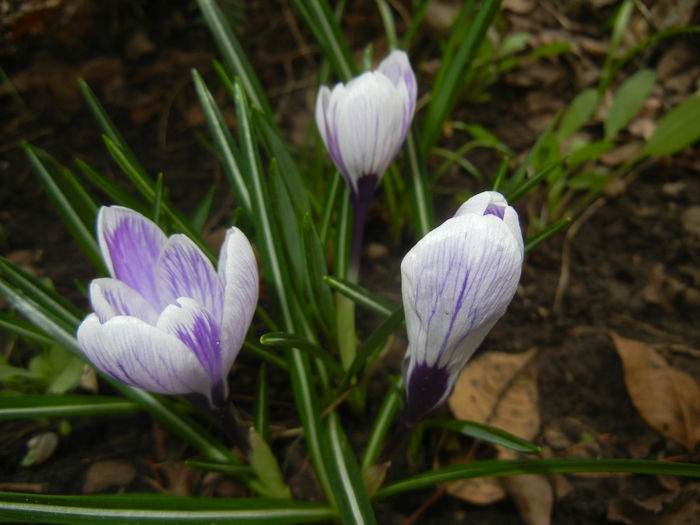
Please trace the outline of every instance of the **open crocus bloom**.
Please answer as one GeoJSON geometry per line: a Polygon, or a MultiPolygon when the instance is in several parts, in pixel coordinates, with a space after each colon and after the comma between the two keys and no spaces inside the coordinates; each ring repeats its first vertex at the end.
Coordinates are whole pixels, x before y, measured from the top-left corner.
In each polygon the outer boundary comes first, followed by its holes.
{"type": "Polygon", "coordinates": [[[228,395],[226,376],[239,351],[253,316],[258,296],[258,270],[252,247],[243,233],[236,228],[229,228],[222,246],[217,271],[198,247],[186,236],[179,234],[168,237],[150,220],[130,209],[115,206],[100,208],[97,224],[100,249],[111,278],[95,279],[90,286],[90,298],[94,313],[87,316],[78,329],[77,338],[84,353],[97,368],[123,383],[150,391],[165,394],[202,394],[212,406],[222,406],[228,395]]]}
{"type": "Polygon", "coordinates": [[[344,176],[354,201],[369,201],[380,179],[401,148],[413,116],[416,103],[416,79],[405,52],[396,50],[382,61],[377,70],[364,73],[345,84],[339,83],[332,90],[325,86],[321,87],[317,98],[315,116],[320,134],[333,161],[344,176]]]}
{"type": "Polygon", "coordinates": [[[425,236],[408,252],[401,264],[403,300],[409,344],[403,370],[406,393],[406,422],[413,425],[448,397],[461,370],[496,322],[504,313],[516,290],[520,276],[524,251],[523,241],[517,214],[500,193],[487,191],[473,197],[463,204],[454,216],[425,236]]]}

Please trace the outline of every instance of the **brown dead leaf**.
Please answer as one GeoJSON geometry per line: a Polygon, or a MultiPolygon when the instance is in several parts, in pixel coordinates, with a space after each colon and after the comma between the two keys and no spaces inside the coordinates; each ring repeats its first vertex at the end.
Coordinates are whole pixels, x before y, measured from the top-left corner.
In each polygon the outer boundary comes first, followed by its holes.
{"type": "Polygon", "coordinates": [[[134,467],[130,464],[125,462],[112,460],[100,461],[91,464],[87,471],[85,481],[83,487],[83,492],[87,494],[99,492],[111,487],[123,487],[127,485],[134,479],[136,472],[134,467]]]}
{"type": "Polygon", "coordinates": [[[664,358],[650,346],[642,342],[621,337],[611,331],[610,336],[623,364],[625,383],[632,402],[644,420],[654,429],[692,451],[700,439],[700,385],[688,374],[670,367],[664,358]]]}
{"type": "MultiPolygon", "coordinates": [[[[459,377],[453,393],[448,402],[455,417],[492,425],[527,439],[535,438],[540,426],[535,368],[529,365],[536,352],[532,349],[526,353],[514,354],[489,352],[471,361],[459,377]]],[[[546,478],[538,476],[527,476],[527,478],[539,478],[528,485],[519,481],[499,480],[491,478],[462,480],[448,483],[444,486],[449,494],[471,503],[485,505],[501,500],[507,493],[512,496],[521,513],[522,520],[529,525],[548,525],[551,512],[552,490],[546,478]],[[530,493],[531,486],[544,493],[536,496],[530,493]]],[[[498,458],[509,459],[517,456],[512,451],[499,447],[498,458]]],[[[456,461],[461,462],[465,460],[464,455],[456,457],[456,461]]]]}
{"type": "Polygon", "coordinates": [[[534,367],[528,366],[535,354],[535,348],[526,352],[515,354],[496,352],[488,352],[472,360],[462,372],[456,383],[454,391],[448,402],[450,408],[455,417],[491,425],[507,431],[524,439],[533,439],[537,434],[540,424],[537,387],[534,367]]]}
{"type": "Polygon", "coordinates": [[[608,519],[614,521],[621,522],[631,525],[643,524],[648,525],[692,525],[700,522],[700,494],[695,490],[687,490],[674,493],[660,495],[642,501],[638,500],[615,499],[611,501],[608,507],[608,519]]]}
{"type": "Polygon", "coordinates": [[[544,475],[537,474],[535,475],[527,475],[508,477],[503,479],[503,483],[518,509],[519,514],[523,522],[527,525],[549,525],[551,521],[551,514],[553,502],[553,493],[551,485],[548,480],[544,475]]]}

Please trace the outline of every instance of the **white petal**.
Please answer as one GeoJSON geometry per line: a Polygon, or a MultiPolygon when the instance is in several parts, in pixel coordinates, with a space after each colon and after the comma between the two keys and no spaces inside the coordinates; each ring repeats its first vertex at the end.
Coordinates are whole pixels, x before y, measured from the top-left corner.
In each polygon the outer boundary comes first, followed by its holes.
{"type": "Polygon", "coordinates": [[[142,215],[130,209],[118,206],[100,208],[97,222],[98,240],[104,261],[112,277],[122,281],[141,294],[157,309],[160,305],[153,276],[156,262],[159,254],[167,239],[157,225],[142,215]]]}
{"type": "Polygon", "coordinates": [[[222,351],[220,343],[220,328],[219,321],[199,303],[193,299],[182,297],[177,300],[176,304],[169,305],[163,312],[158,320],[156,327],[166,333],[174,336],[193,352],[196,358],[209,377],[210,384],[214,387],[221,385],[224,393],[222,401],[226,398],[226,375],[228,368],[222,372],[222,351]]]}
{"type": "Polygon", "coordinates": [[[111,318],[119,315],[136,317],[154,326],[158,317],[158,313],[142,295],[123,282],[112,278],[94,279],[90,285],[90,299],[93,309],[102,324],[111,318]]]}
{"type": "Polygon", "coordinates": [[[407,108],[411,116],[414,112],[417,95],[417,82],[409,61],[408,55],[403,50],[393,50],[380,64],[377,70],[389,78],[395,86],[402,82],[406,86],[408,95],[407,108]]]}
{"type": "Polygon", "coordinates": [[[192,351],[177,338],[133,317],[118,316],[101,325],[96,315],[91,314],[83,321],[78,330],[77,337],[82,350],[91,362],[99,369],[123,383],[156,393],[175,394],[200,393],[211,399],[211,384],[209,378],[192,351]]]}
{"type": "Polygon", "coordinates": [[[322,86],[319,90],[316,101],[315,112],[315,117],[318,130],[321,137],[327,148],[328,146],[328,134],[326,128],[326,113],[330,98],[331,90],[326,86],[322,86]]]}
{"type": "Polygon", "coordinates": [[[192,240],[181,234],[176,234],[169,238],[161,253],[156,266],[156,284],[159,295],[162,301],[167,304],[174,304],[179,297],[190,297],[206,308],[217,319],[221,319],[222,311],[223,289],[219,278],[212,264],[192,240]]]}
{"type": "Polygon", "coordinates": [[[338,86],[332,92],[329,107],[331,125],[337,134],[333,137],[337,143],[340,155],[348,176],[356,182],[361,176],[370,174],[381,177],[398,150],[405,135],[405,102],[408,97],[406,86],[402,83],[395,87],[386,75],[370,71],[353,80],[346,87],[338,86]]]}
{"type": "Polygon", "coordinates": [[[510,207],[504,196],[501,193],[492,191],[485,191],[475,195],[463,203],[458,209],[454,216],[457,217],[468,213],[472,213],[483,216],[489,205],[496,205],[505,208],[510,207]]]}
{"type": "Polygon", "coordinates": [[[225,240],[221,248],[218,266],[219,275],[224,287],[224,295],[221,340],[222,354],[222,367],[225,374],[231,366],[239,351],[252,320],[258,299],[259,287],[259,279],[257,263],[252,247],[243,232],[234,227],[227,231],[225,240]]]}
{"type": "Polygon", "coordinates": [[[447,366],[452,363],[465,362],[474,351],[495,321],[502,316],[516,289],[522,265],[522,253],[508,226],[497,217],[466,214],[447,221],[424,237],[406,256],[402,263],[402,290],[410,348],[416,354],[415,362],[431,365],[447,366]]]}

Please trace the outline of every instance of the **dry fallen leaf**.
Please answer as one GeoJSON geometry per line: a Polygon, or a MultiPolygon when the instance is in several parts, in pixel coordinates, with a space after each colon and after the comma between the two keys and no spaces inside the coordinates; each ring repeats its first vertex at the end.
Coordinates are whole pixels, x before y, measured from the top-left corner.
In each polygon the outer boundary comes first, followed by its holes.
{"type": "MultiPolygon", "coordinates": [[[[494,352],[486,353],[471,361],[458,378],[454,391],[448,402],[455,417],[491,425],[528,440],[534,439],[540,428],[539,406],[535,367],[529,366],[535,354],[535,349],[526,352],[517,354],[494,352]]],[[[491,478],[464,480],[446,483],[446,490],[449,494],[474,504],[490,504],[504,498],[507,491],[517,506],[522,520],[528,525],[549,525],[553,500],[552,488],[546,477],[541,475],[528,475],[498,480],[491,478]]],[[[515,452],[498,446],[498,459],[513,459],[519,456],[515,452]]]]}
{"type": "Polygon", "coordinates": [[[448,402],[450,409],[456,418],[488,424],[507,431],[524,439],[532,439],[536,436],[540,426],[538,395],[534,368],[528,366],[535,354],[535,349],[516,354],[496,352],[485,353],[471,361],[462,372],[456,383],[454,391],[448,402]]]}
{"type": "Polygon", "coordinates": [[[613,499],[608,506],[608,519],[614,521],[632,525],[642,524],[647,525],[692,525],[700,522],[700,493],[696,490],[687,490],[653,497],[642,501],[637,500],[613,499]]]}
{"type": "Polygon", "coordinates": [[[134,478],[136,474],[135,468],[131,464],[120,461],[110,460],[96,462],[90,465],[87,471],[85,481],[83,487],[83,492],[87,494],[99,492],[111,487],[123,487],[129,484],[134,478]]]}
{"type": "Polygon", "coordinates": [[[672,368],[660,354],[652,347],[639,341],[623,338],[611,331],[610,336],[622,361],[625,383],[632,402],[644,420],[654,429],[692,451],[700,439],[700,385],[687,373],[672,368]]]}

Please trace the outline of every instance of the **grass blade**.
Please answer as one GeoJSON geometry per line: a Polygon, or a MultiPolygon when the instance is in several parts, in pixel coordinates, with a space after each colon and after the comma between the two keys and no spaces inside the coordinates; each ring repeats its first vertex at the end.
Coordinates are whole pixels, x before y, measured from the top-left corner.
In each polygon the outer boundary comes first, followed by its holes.
{"type": "Polygon", "coordinates": [[[0,396],[0,420],[27,418],[36,418],[107,415],[122,413],[130,413],[140,411],[141,407],[136,403],[116,397],[85,395],[23,395],[21,396],[0,396]]]}

